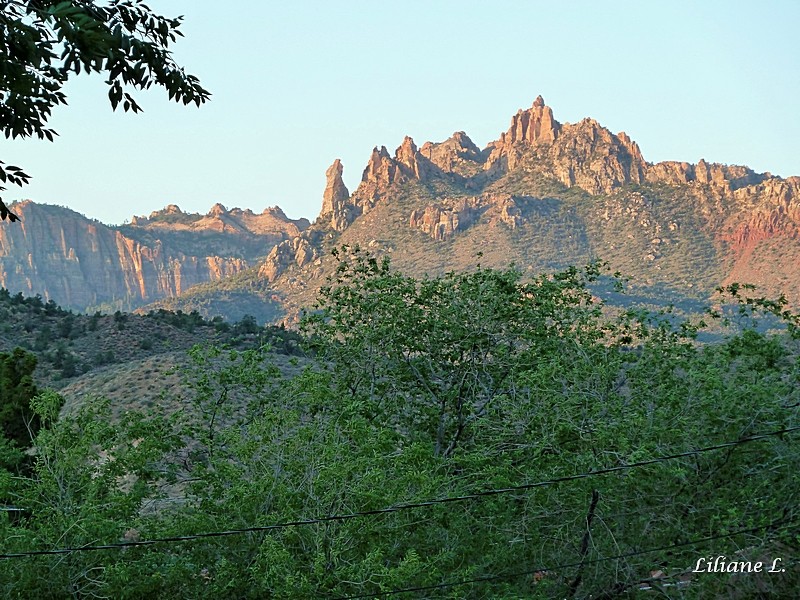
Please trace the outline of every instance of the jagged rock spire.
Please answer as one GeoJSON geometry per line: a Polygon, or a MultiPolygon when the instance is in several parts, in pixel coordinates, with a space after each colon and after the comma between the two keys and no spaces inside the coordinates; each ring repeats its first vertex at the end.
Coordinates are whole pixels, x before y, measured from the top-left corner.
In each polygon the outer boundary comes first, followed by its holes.
{"type": "Polygon", "coordinates": [[[342,178],[343,166],[340,159],[336,159],[326,171],[326,187],[323,193],[323,201],[321,211],[317,221],[321,224],[327,225],[340,232],[351,223],[354,217],[351,213],[353,207],[349,205],[350,194],[342,178]]]}
{"type": "Polygon", "coordinates": [[[340,211],[350,194],[342,178],[343,168],[341,161],[337,158],[326,171],[326,187],[323,196],[323,203],[320,215],[334,213],[340,211]]]}
{"type": "Polygon", "coordinates": [[[543,97],[539,94],[530,109],[524,111],[520,109],[512,119],[511,125],[506,135],[506,142],[524,141],[530,144],[547,143],[552,143],[557,137],[560,125],[553,117],[552,109],[545,105],[543,97]]]}

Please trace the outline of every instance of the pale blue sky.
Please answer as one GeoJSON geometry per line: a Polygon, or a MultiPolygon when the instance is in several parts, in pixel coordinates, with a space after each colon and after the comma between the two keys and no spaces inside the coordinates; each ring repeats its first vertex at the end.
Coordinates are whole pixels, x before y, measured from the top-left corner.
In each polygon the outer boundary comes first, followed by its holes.
{"type": "Polygon", "coordinates": [[[575,122],[589,115],[616,133],[623,130],[638,142],[647,161],[678,160],[742,164],[783,176],[800,175],[800,10],[798,0],[750,2],[739,1],[665,2],[412,1],[394,2],[150,0],[151,8],[169,16],[185,14],[185,37],[174,47],[178,60],[214,94],[211,103],[199,109],[171,104],[162,89],[139,95],[144,114],[112,113],[101,77],[81,77],[67,88],[70,106],[58,108],[50,122],[62,135],[54,142],[0,140],[0,160],[23,167],[34,178],[30,187],[7,190],[5,197],[60,204],[107,223],[117,223],[176,202],[184,211],[205,212],[216,202],[260,211],[277,203],[290,217],[317,217],[328,165],[337,157],[343,160],[345,183],[354,191],[373,146],[386,145],[392,153],[407,134],[421,146],[426,140],[441,141],[462,129],[482,148],[508,127],[510,117],[541,94],[560,122],[575,122]]]}

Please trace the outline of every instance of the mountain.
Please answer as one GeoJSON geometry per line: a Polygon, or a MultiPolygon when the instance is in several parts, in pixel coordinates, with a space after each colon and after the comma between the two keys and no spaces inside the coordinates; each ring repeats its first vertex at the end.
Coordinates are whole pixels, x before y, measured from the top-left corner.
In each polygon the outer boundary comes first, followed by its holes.
{"type": "Polygon", "coordinates": [[[647,162],[638,146],[625,132],[613,133],[589,117],[575,124],[558,122],[540,95],[530,107],[513,115],[507,130],[481,150],[462,131],[439,143],[426,142],[420,147],[407,136],[392,155],[385,146],[373,148],[357,188],[351,193],[343,182],[343,164],[336,159],[327,171],[321,211],[314,223],[288,220],[277,207],[259,214],[216,206],[206,215],[185,215],[175,205],[120,227],[107,227],[60,208],[21,203],[15,207],[22,217],[22,227],[0,227],[0,284],[16,292],[39,293],[70,307],[111,306],[178,309],[238,319],[249,313],[262,322],[293,322],[336,268],[331,250],[344,244],[365,246],[377,255],[390,255],[396,268],[417,276],[476,266],[505,267],[512,263],[524,271],[554,270],[600,258],[630,278],[632,291],[643,303],[699,305],[708,301],[717,286],[736,281],[755,283],[766,296],[785,295],[793,306],[800,306],[800,177],[781,178],[744,167],[706,162],[647,162]]]}
{"type": "Polygon", "coordinates": [[[343,244],[359,244],[379,255],[389,254],[396,268],[415,275],[468,268],[477,264],[501,268],[513,263],[525,271],[551,270],[600,258],[630,278],[632,287],[641,298],[660,304],[708,300],[717,286],[735,281],[755,283],[767,296],[785,295],[794,307],[800,302],[800,177],[784,179],[742,167],[705,162],[646,162],[638,145],[624,132],[614,134],[589,117],[575,124],[558,122],[540,95],[531,107],[514,115],[507,131],[481,151],[463,131],[440,143],[427,142],[419,147],[407,136],[392,156],[385,146],[372,151],[357,189],[351,195],[342,180],[343,166],[338,159],[329,167],[320,215],[307,230],[276,245],[259,268],[239,275],[243,284],[237,287],[226,281],[195,288],[162,306],[226,312],[248,297],[251,306],[268,299],[271,309],[262,316],[274,318],[274,306],[282,307],[284,318],[291,322],[301,307],[311,305],[316,290],[335,269],[331,249],[343,244]]]}
{"type": "Polygon", "coordinates": [[[225,278],[245,270],[262,260],[276,243],[296,237],[309,225],[307,220],[290,221],[279,208],[269,208],[260,214],[238,209],[227,210],[218,203],[205,215],[183,213],[175,204],[145,217],[134,217],[129,224],[113,227],[94,221],[66,208],[25,201],[11,205],[21,220],[13,226],[0,227],[0,285],[8,290],[55,300],[64,307],[84,311],[98,308],[129,310],[164,297],[176,296],[196,284],[225,278]]]}

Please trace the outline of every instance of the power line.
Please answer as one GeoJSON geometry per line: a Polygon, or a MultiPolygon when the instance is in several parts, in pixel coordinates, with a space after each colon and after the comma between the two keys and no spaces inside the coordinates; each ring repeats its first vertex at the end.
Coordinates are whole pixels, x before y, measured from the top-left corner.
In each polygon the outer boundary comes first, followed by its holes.
{"type": "Polygon", "coordinates": [[[800,425],[779,430],[745,437],[738,440],[651,459],[594,470],[578,474],[558,477],[531,483],[487,490],[458,496],[454,496],[417,502],[401,503],[388,507],[309,519],[304,519],[268,525],[192,534],[181,536],[172,536],[147,540],[121,542],[99,545],[88,545],[47,550],[0,554],[0,560],[37,556],[70,554],[75,552],[109,550],[166,543],[176,543],[200,539],[224,537],[249,533],[264,532],[287,528],[342,521],[365,517],[388,514],[408,510],[470,500],[533,489],[641,467],[762,440],[791,433],[800,430],[800,425]]]}
{"type": "MultiPolygon", "coordinates": [[[[781,527],[781,522],[774,522],[767,525],[739,530],[732,532],[655,548],[633,551],[612,556],[579,561],[552,566],[542,566],[524,571],[497,575],[487,575],[463,580],[446,582],[439,584],[398,589],[382,592],[336,597],[331,600],[355,600],[408,593],[429,591],[464,585],[521,577],[546,572],[554,572],[559,570],[600,563],[627,558],[694,545],[760,531],[768,529],[781,527]]],[[[798,525],[798,522],[791,521],[782,525],[788,527],[798,525]]]]}

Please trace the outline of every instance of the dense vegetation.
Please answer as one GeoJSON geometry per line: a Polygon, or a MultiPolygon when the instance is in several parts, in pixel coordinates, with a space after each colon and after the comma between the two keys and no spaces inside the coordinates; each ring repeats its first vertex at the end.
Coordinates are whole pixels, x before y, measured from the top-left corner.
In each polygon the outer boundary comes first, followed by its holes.
{"type": "Polygon", "coordinates": [[[0,517],[0,593],[5,597],[141,597],[145,595],[220,598],[372,598],[391,593],[423,598],[600,598],[665,596],[671,598],[752,597],[759,593],[789,594],[800,582],[795,559],[798,549],[798,408],[800,401],[797,319],[778,302],[743,301],[744,317],[760,307],[788,323],[782,333],[762,333],[750,327],[720,343],[705,346],[693,340],[701,325],[634,311],[609,313],[587,287],[604,273],[598,264],[523,281],[518,271],[484,269],[423,279],[410,278],[357,250],[343,249],[336,276],[301,323],[310,365],[293,378],[281,375],[264,347],[238,350],[212,345],[195,346],[184,376],[193,398],[180,412],[127,413],[115,422],[108,402],[97,400],[59,419],[57,394],[43,391],[30,404],[43,426],[33,441],[31,472],[0,475],[0,499],[19,509],[0,517]],[[699,558],[722,555],[734,560],[782,560],[786,572],[753,574],[690,573],[699,558]]]}

